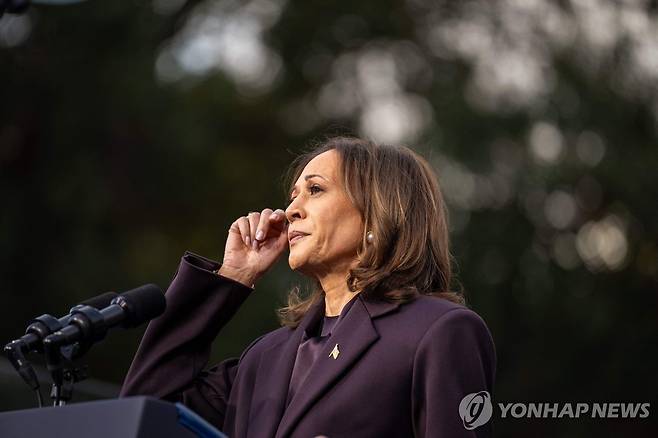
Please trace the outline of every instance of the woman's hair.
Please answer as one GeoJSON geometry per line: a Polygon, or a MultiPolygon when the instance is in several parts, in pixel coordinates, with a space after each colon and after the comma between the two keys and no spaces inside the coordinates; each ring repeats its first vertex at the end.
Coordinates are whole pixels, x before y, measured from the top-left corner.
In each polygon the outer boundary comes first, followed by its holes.
{"type": "MultiPolygon", "coordinates": [[[[336,150],[340,158],[340,172],[346,194],[362,215],[365,230],[373,232],[375,238],[371,244],[366,243],[365,231],[357,256],[360,262],[349,274],[345,282],[351,291],[361,291],[367,298],[401,302],[409,301],[419,294],[435,296],[464,304],[463,294],[449,291],[451,282],[451,260],[446,209],[435,174],[426,160],[405,146],[378,145],[370,141],[351,137],[332,137],[320,144],[310,151],[297,157],[290,167],[286,186],[288,195],[305,167],[314,157],[329,150],[336,150]]],[[[317,281],[311,296],[303,297],[298,286],[288,293],[288,304],[277,312],[282,325],[296,327],[309,308],[324,295],[321,286],[317,281]]]]}

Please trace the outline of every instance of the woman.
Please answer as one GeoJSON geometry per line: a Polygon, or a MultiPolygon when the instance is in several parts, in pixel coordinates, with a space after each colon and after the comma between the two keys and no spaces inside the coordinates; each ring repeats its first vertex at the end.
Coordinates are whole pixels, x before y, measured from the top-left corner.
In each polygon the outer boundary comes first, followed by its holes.
{"type": "Polygon", "coordinates": [[[222,265],[187,252],[167,293],[167,312],[149,325],[122,389],[122,396],[144,394],[183,402],[232,437],[430,437],[489,436],[490,422],[474,429],[461,418],[458,407],[465,395],[492,390],[495,366],[494,346],[488,329],[478,315],[457,302],[460,296],[448,292],[451,276],[445,208],[434,173],[423,159],[405,147],[380,146],[356,138],[335,137],[293,163],[289,205],[285,211],[268,209],[239,218],[230,226],[222,265]],[[252,292],[259,279],[289,246],[289,267],[315,280],[317,289],[309,298],[301,299],[295,290],[280,315],[284,326],[257,339],[247,347],[239,359],[229,359],[204,372],[213,339],[252,292]]]}

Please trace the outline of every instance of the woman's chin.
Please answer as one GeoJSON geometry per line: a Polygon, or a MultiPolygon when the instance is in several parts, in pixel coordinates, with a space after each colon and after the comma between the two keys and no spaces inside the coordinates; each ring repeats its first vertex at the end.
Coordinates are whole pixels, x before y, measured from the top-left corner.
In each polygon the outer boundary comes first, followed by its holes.
{"type": "Polygon", "coordinates": [[[309,274],[309,268],[307,260],[295,255],[290,254],[288,262],[291,270],[307,275],[309,274]]]}
{"type": "Polygon", "coordinates": [[[288,260],[290,268],[294,271],[298,271],[303,265],[303,264],[299,258],[291,253],[289,256],[289,260],[288,260]]]}

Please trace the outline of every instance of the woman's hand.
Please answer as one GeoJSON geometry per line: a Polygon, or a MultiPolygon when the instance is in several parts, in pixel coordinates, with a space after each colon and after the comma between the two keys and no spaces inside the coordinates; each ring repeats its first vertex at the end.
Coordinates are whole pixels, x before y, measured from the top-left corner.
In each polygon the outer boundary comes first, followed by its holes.
{"type": "Polygon", "coordinates": [[[283,209],[272,210],[266,207],[261,213],[253,212],[239,218],[231,224],[226,242],[223,263],[219,270],[219,274],[251,287],[274,263],[288,245],[287,227],[288,223],[283,209]]]}

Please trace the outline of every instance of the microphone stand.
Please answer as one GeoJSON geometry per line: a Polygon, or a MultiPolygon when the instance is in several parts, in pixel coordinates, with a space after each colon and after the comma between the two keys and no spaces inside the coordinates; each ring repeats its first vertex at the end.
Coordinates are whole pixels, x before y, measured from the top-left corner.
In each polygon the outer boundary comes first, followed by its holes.
{"type": "Polygon", "coordinates": [[[87,370],[88,366],[84,365],[78,368],[72,362],[62,366],[62,382],[60,386],[55,383],[52,384],[50,396],[53,401],[53,406],[63,406],[72,400],[74,383],[84,380],[88,377],[87,370]]]}
{"type": "Polygon", "coordinates": [[[43,352],[48,370],[51,375],[53,383],[51,394],[54,406],[62,406],[72,399],[73,384],[87,377],[86,366],[77,367],[72,360],[80,357],[91,348],[93,344],[104,339],[109,329],[115,326],[130,328],[161,315],[165,311],[166,301],[161,291],[157,286],[150,284],[132,290],[111,300],[110,305],[100,310],[85,304],[75,306],[67,316],[59,320],[49,315],[43,315],[35,320],[28,328],[27,333],[20,339],[11,342],[5,347],[5,351],[16,369],[29,386],[36,391],[40,408],[42,403],[38,380],[33,369],[23,355],[33,349],[43,352]]]}
{"type": "Polygon", "coordinates": [[[73,384],[87,377],[85,367],[77,368],[73,363],[73,359],[80,356],[88,350],[93,343],[104,338],[108,330],[108,326],[104,320],[101,312],[93,307],[84,305],[77,307],[71,318],[72,325],[78,328],[82,334],[81,340],[71,338],[77,334],[77,330],[72,333],[65,328],[57,331],[46,337],[43,341],[43,350],[47,368],[51,374],[53,382],[51,392],[54,406],[63,406],[72,398],[73,384]]]}
{"type": "Polygon", "coordinates": [[[42,407],[43,402],[40,390],[40,384],[33,367],[25,357],[24,353],[27,349],[25,342],[22,340],[15,340],[4,346],[4,351],[13,366],[26,383],[35,391],[37,396],[38,406],[42,407]]]}
{"type": "Polygon", "coordinates": [[[56,336],[54,339],[49,337],[48,342],[44,342],[44,350],[47,367],[51,373],[53,380],[50,396],[53,401],[53,406],[64,406],[73,398],[73,384],[88,378],[87,365],[77,366],[74,362],[74,358],[79,357],[89,349],[90,344],[74,343],[76,344],[62,346],[62,343],[66,341],[65,337],[56,336]]]}
{"type": "MultiPolygon", "coordinates": [[[[79,357],[89,349],[89,344],[78,343],[61,347],[47,345],[49,349],[46,358],[50,358],[49,366],[57,376],[62,376],[53,383],[50,396],[53,400],[53,406],[62,406],[71,400],[73,392],[73,384],[83,380],[88,377],[86,364],[78,366],[73,362],[74,358],[79,357]]],[[[44,407],[38,378],[31,364],[25,357],[24,353],[28,350],[23,340],[15,340],[5,346],[4,350],[8,358],[23,379],[37,395],[38,407],[44,407]]]]}
{"type": "MultiPolygon", "coordinates": [[[[58,319],[48,314],[44,314],[34,319],[28,327],[24,336],[7,344],[4,348],[4,351],[13,366],[28,386],[37,393],[38,406],[42,407],[43,403],[40,390],[40,384],[33,368],[25,356],[28,353],[33,349],[40,352],[42,348],[39,344],[34,345],[35,341],[45,338],[51,334],[58,331],[63,328],[62,322],[58,319]]],[[[81,355],[90,348],[90,344],[81,345],[78,343],[61,350],[64,355],[68,359],[81,355]]],[[[80,305],[74,307],[73,310],[83,307],[80,305]]]]}

